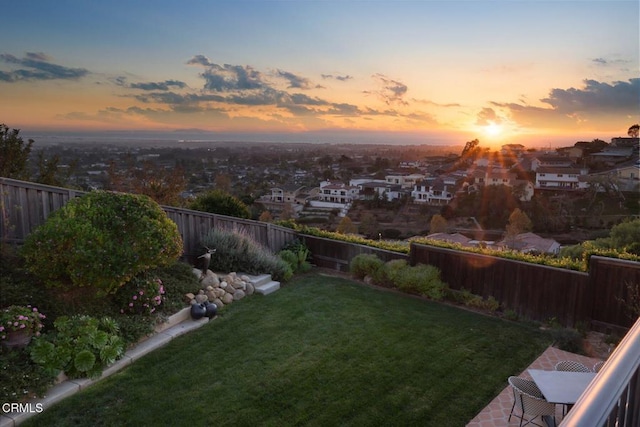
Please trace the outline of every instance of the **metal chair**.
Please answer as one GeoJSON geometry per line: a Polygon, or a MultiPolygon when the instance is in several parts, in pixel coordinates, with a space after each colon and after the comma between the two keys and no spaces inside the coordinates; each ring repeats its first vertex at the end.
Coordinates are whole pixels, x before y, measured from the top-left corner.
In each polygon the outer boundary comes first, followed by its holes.
{"type": "Polygon", "coordinates": [[[596,363],[593,366],[592,370],[597,373],[601,370],[604,364],[604,361],[600,361],[596,363]]]}
{"type": "Polygon", "coordinates": [[[514,401],[509,418],[509,423],[512,416],[520,418],[520,427],[531,423],[537,426],[545,427],[533,422],[534,419],[540,416],[544,423],[545,417],[550,417],[555,424],[555,404],[548,402],[544,397],[535,382],[515,376],[508,377],[508,382],[512,389],[514,394],[514,401]],[[516,406],[520,409],[521,415],[514,414],[514,410],[516,406]],[[528,419],[524,425],[523,422],[525,419],[526,414],[528,419]]]}
{"type": "Polygon", "coordinates": [[[555,365],[555,370],[558,371],[583,372],[593,372],[589,368],[580,362],[564,360],[559,362],[555,365]]]}

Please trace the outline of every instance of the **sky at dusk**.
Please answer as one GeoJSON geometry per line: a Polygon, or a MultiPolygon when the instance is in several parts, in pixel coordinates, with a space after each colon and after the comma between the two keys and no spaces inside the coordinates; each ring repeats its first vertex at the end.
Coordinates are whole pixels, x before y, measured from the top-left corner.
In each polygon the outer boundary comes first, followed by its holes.
{"type": "Polygon", "coordinates": [[[428,1],[424,0],[260,1],[27,0],[4,2],[0,34],[0,122],[24,132],[129,130],[150,131],[201,130],[227,134],[288,135],[301,138],[343,135],[358,136],[365,142],[374,135],[391,143],[412,138],[423,143],[459,143],[475,138],[486,144],[517,143],[554,146],[570,141],[626,136],[628,127],[640,121],[640,10],[639,1],[428,1]]]}

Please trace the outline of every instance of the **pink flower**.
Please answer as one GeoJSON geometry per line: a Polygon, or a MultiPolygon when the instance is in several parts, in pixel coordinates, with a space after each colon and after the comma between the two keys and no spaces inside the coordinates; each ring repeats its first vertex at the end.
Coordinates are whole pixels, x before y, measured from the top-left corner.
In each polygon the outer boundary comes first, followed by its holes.
{"type": "Polygon", "coordinates": [[[140,295],[144,295],[144,291],[140,290],[139,293],[140,295]]]}
{"type": "Polygon", "coordinates": [[[137,295],[135,295],[131,298],[134,300],[137,300],[137,295]]]}
{"type": "Polygon", "coordinates": [[[133,307],[133,303],[129,303],[129,307],[133,307]]]}
{"type": "Polygon", "coordinates": [[[4,331],[5,328],[3,328],[5,327],[0,325],[0,332],[4,331]]]}

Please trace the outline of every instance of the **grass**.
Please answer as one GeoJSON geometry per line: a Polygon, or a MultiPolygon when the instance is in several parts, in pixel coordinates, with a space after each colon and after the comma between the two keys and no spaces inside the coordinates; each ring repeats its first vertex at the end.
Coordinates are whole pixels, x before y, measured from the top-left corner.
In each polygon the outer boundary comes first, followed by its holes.
{"type": "Polygon", "coordinates": [[[216,320],[197,330],[174,340],[123,370],[29,419],[24,425],[89,426],[161,425],[276,426],[302,425],[317,426],[366,426],[377,425],[464,426],[506,386],[507,377],[525,369],[550,343],[548,335],[527,325],[514,323],[419,299],[367,287],[347,279],[312,274],[297,278],[274,294],[249,298],[225,308],[216,320]]]}

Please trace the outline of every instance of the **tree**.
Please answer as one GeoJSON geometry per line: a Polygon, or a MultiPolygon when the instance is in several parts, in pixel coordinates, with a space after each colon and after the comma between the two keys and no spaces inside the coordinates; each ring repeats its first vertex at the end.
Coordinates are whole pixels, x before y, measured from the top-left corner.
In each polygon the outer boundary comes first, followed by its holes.
{"type": "Polygon", "coordinates": [[[42,184],[62,187],[66,185],[77,166],[77,160],[67,167],[62,167],[60,164],[60,156],[57,154],[48,159],[44,157],[43,151],[38,152],[37,164],[38,172],[35,181],[42,184]]]}
{"type": "Polygon", "coordinates": [[[376,218],[373,214],[369,212],[365,212],[361,218],[359,229],[360,232],[370,238],[377,237],[378,231],[378,222],[376,218]]]}
{"type": "Polygon", "coordinates": [[[269,223],[273,222],[273,218],[271,214],[267,209],[260,214],[258,221],[263,222],[267,222],[269,223]]]}
{"type": "Polygon", "coordinates": [[[636,220],[626,221],[621,223],[613,227],[610,232],[611,244],[613,248],[622,249],[630,246],[636,243],[640,242],[640,219],[634,219],[636,220]]]}
{"type": "Polygon", "coordinates": [[[532,227],[532,223],[528,216],[518,208],[517,208],[512,211],[509,217],[508,225],[507,223],[506,228],[506,235],[508,241],[515,241],[516,236],[522,233],[526,232],[531,231],[532,227]]]}
{"type": "Polygon", "coordinates": [[[635,124],[628,128],[628,136],[634,138],[638,138],[640,133],[640,126],[639,124],[635,124]]]}
{"type": "Polygon", "coordinates": [[[150,161],[146,161],[138,168],[132,158],[128,158],[126,168],[122,170],[116,166],[115,162],[111,161],[108,171],[108,177],[107,188],[111,190],[123,192],[147,195],[161,205],[179,206],[181,201],[180,194],[186,188],[186,181],[182,167],[176,167],[169,170],[150,161]]]}
{"type": "Polygon", "coordinates": [[[212,190],[196,197],[196,199],[189,203],[189,209],[229,216],[247,219],[250,219],[250,212],[247,206],[235,197],[227,193],[217,190],[212,190]]]}
{"type": "Polygon", "coordinates": [[[10,178],[24,180],[28,180],[29,175],[28,170],[28,161],[34,141],[30,139],[25,143],[22,137],[19,136],[20,129],[14,129],[10,130],[5,124],[0,124],[0,176],[10,178]]]}
{"type": "Polygon", "coordinates": [[[281,212],[280,213],[279,219],[282,220],[287,220],[294,219],[295,215],[295,211],[290,203],[285,203],[281,212]]]}
{"type": "Polygon", "coordinates": [[[448,228],[448,223],[446,219],[440,214],[435,214],[432,218],[430,222],[430,234],[439,233],[443,233],[447,232],[448,228]]]}
{"type": "Polygon", "coordinates": [[[231,180],[229,176],[225,174],[218,174],[215,178],[214,180],[214,184],[215,188],[219,190],[227,193],[231,193],[231,180]]]}
{"type": "Polygon", "coordinates": [[[354,234],[358,231],[356,226],[348,216],[344,216],[341,220],[337,227],[336,232],[340,234],[354,234]]]}

